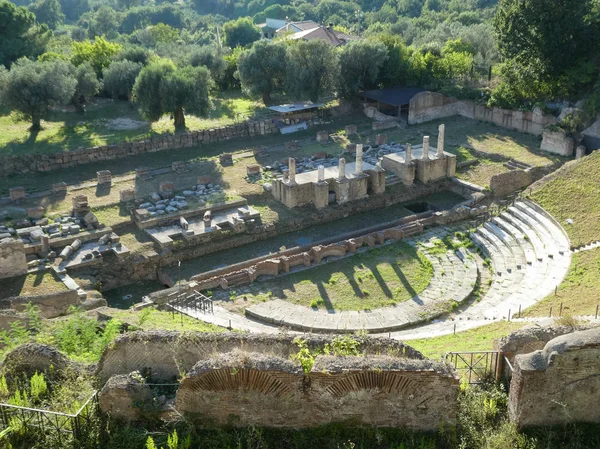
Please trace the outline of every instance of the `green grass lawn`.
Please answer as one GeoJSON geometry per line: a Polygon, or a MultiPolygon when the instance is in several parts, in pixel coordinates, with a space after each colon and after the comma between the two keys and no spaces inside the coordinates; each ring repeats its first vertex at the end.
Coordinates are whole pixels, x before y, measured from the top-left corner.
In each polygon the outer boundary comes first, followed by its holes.
{"type": "Polygon", "coordinates": [[[184,332],[188,331],[201,332],[223,332],[227,329],[221,327],[212,325],[180,314],[175,314],[165,311],[160,311],[154,308],[149,308],[136,312],[125,310],[119,310],[111,309],[108,313],[111,317],[120,321],[134,326],[142,330],[171,330],[184,332]]]}
{"type": "Polygon", "coordinates": [[[552,179],[533,191],[532,198],[549,212],[562,224],[569,236],[574,247],[578,247],[600,239],[600,151],[596,151],[583,159],[569,164],[560,169],[552,179]],[[567,219],[573,220],[573,224],[566,224],[567,219]]]}
{"type": "Polygon", "coordinates": [[[41,271],[39,272],[0,280],[0,298],[5,298],[19,296],[30,296],[50,294],[68,290],[68,289],[60,279],[51,271],[41,271]]]}
{"type": "Polygon", "coordinates": [[[563,315],[594,315],[596,308],[600,303],[600,248],[592,250],[581,252],[573,255],[570,269],[565,279],[560,285],[556,295],[553,293],[546,298],[524,312],[523,316],[538,317],[549,316],[549,311],[552,306],[553,316],[558,316],[561,304],[563,304],[563,315]]]}
{"type": "Polygon", "coordinates": [[[403,242],[398,242],[336,261],[328,263],[295,273],[240,288],[235,291],[215,292],[215,299],[223,299],[225,306],[238,311],[254,303],[274,299],[283,299],[294,304],[330,310],[368,310],[392,305],[408,300],[424,290],[429,283],[433,274],[433,268],[427,259],[412,247],[403,242]]]}
{"type": "Polygon", "coordinates": [[[528,323],[517,322],[499,321],[494,323],[451,335],[422,339],[406,341],[407,344],[422,352],[426,357],[438,359],[448,352],[463,352],[486,351],[492,350],[493,340],[504,336],[526,325],[528,323]]]}
{"type": "MultiPolygon", "coordinates": [[[[51,112],[46,120],[42,121],[42,131],[34,134],[29,131],[30,123],[20,118],[17,114],[6,111],[0,114],[0,127],[3,131],[0,135],[0,155],[9,155],[62,152],[84,147],[89,147],[147,138],[151,135],[174,131],[173,121],[167,115],[155,123],[148,123],[140,115],[137,108],[124,101],[115,101],[104,98],[95,98],[84,114],[77,113],[69,107],[51,112]]],[[[221,93],[218,98],[213,99],[214,108],[206,119],[186,115],[186,125],[189,130],[198,130],[225,126],[251,118],[265,116],[266,110],[262,105],[244,96],[238,91],[221,93]]]]}

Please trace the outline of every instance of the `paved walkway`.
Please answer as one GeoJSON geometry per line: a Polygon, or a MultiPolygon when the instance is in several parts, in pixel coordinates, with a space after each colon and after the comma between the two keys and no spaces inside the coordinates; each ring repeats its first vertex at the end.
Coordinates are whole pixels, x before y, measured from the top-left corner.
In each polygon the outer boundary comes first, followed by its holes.
{"type": "MultiPolygon", "coordinates": [[[[384,313],[373,311],[370,315],[380,327],[371,327],[370,333],[391,332],[392,338],[407,339],[422,338],[452,334],[456,330],[463,331],[504,319],[509,319],[551,294],[567,274],[571,259],[568,237],[559,224],[537,205],[529,202],[519,202],[472,234],[471,239],[491,261],[491,286],[480,301],[440,320],[431,321],[416,328],[396,330],[406,322],[417,303],[409,300],[405,316],[399,313],[400,308],[386,308],[384,313]]],[[[232,327],[255,332],[274,332],[278,328],[271,323],[284,324],[297,322],[296,330],[305,331],[352,331],[363,322],[360,312],[327,314],[287,303],[282,308],[281,301],[262,303],[263,310],[271,310],[274,317],[281,317],[270,322],[253,321],[216,306],[214,315],[209,316],[203,315],[198,318],[221,325],[231,322],[232,327]],[[317,314],[329,318],[320,319],[336,320],[336,327],[315,326],[317,314]],[[294,307],[290,315],[283,314],[294,307]]],[[[413,243],[436,234],[449,233],[449,229],[437,229],[413,238],[413,243]]],[[[445,297],[453,297],[457,291],[455,281],[461,277],[454,275],[450,278],[453,287],[446,290],[445,297]]],[[[448,253],[448,263],[457,270],[461,267],[453,263],[453,255],[448,253]]],[[[438,289],[445,281],[438,277],[435,285],[438,289]]],[[[534,322],[545,320],[541,318],[534,322]]]]}

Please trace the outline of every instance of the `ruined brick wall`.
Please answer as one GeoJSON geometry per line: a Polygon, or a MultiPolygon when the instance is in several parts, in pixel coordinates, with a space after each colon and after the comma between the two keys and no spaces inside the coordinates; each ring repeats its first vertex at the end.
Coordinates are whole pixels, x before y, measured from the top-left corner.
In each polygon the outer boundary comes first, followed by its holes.
{"type": "Polygon", "coordinates": [[[596,327],[595,325],[588,325],[574,327],[570,326],[543,326],[531,325],[512,332],[504,337],[494,340],[492,349],[502,352],[509,360],[512,363],[515,357],[520,354],[527,354],[539,350],[543,350],[547,343],[557,337],[578,331],[596,327]]]}
{"type": "Polygon", "coordinates": [[[455,424],[459,378],[443,364],[429,360],[401,360],[384,356],[354,357],[318,357],[311,371],[305,376],[298,364],[285,359],[257,354],[222,354],[211,359],[198,362],[183,380],[177,393],[176,408],[179,413],[199,417],[197,425],[218,425],[284,427],[303,428],[338,422],[350,422],[377,427],[398,427],[435,432],[441,426],[455,424]]]}
{"type": "MultiPolygon", "coordinates": [[[[217,354],[231,352],[235,350],[259,353],[289,359],[291,355],[297,352],[298,348],[293,342],[295,336],[279,334],[272,335],[229,333],[184,333],[161,331],[129,333],[119,336],[105,350],[98,365],[96,373],[102,384],[113,375],[149,370],[155,381],[170,381],[176,379],[182,373],[189,372],[199,360],[209,359],[217,354]]],[[[424,359],[420,352],[398,341],[378,338],[356,337],[360,344],[358,349],[366,354],[388,354],[395,357],[424,359]]],[[[325,335],[303,335],[310,348],[321,348],[334,337],[325,335]]]]}
{"type": "Polygon", "coordinates": [[[600,338],[600,328],[597,328],[563,335],[548,342],[543,350],[539,350],[529,354],[516,356],[509,400],[509,416],[518,426],[547,426],[579,422],[600,422],[600,338]]]}
{"type": "Polygon", "coordinates": [[[279,132],[272,120],[250,121],[235,125],[218,128],[171,135],[159,135],[143,141],[128,142],[90,148],[78,149],[67,152],[48,154],[13,156],[6,156],[0,157],[0,176],[8,176],[12,174],[27,172],[44,172],[71,167],[98,161],[117,159],[147,153],[173,150],[211,144],[234,139],[273,134],[279,132]]]}
{"type": "Polygon", "coordinates": [[[27,273],[27,265],[25,248],[23,242],[19,240],[7,238],[0,241],[0,279],[22,275],[27,273]]]}
{"type": "Polygon", "coordinates": [[[557,122],[556,117],[544,115],[538,108],[533,111],[516,111],[489,107],[468,101],[457,100],[434,92],[421,92],[413,97],[410,102],[408,124],[419,124],[446,117],[458,115],[472,119],[493,123],[499,126],[535,135],[542,135],[546,126],[557,122]]]}

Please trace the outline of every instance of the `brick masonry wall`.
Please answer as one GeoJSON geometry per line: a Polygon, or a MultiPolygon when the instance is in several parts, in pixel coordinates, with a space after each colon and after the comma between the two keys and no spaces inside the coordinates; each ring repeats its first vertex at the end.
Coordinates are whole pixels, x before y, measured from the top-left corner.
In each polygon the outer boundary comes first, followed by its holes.
{"type": "Polygon", "coordinates": [[[403,360],[385,356],[353,357],[318,357],[312,370],[305,375],[297,364],[281,358],[245,353],[229,353],[200,362],[188,373],[177,391],[176,406],[178,412],[202,418],[196,422],[200,426],[213,425],[256,426],[303,428],[338,422],[348,422],[377,427],[397,427],[435,432],[441,425],[454,425],[456,417],[458,382],[456,375],[441,363],[428,360],[403,360]]]}
{"type": "MultiPolygon", "coordinates": [[[[259,334],[247,334],[227,332],[214,334],[206,333],[184,333],[160,331],[126,333],[118,337],[105,350],[98,364],[96,374],[102,384],[112,376],[119,374],[128,374],[134,371],[150,369],[154,381],[162,382],[175,380],[182,372],[189,372],[198,361],[210,358],[218,353],[225,353],[237,350],[252,352],[288,359],[299,350],[293,342],[295,335],[275,334],[271,335],[259,334]]],[[[369,355],[382,354],[400,358],[421,360],[424,358],[420,352],[400,342],[383,338],[363,337],[356,337],[359,342],[359,351],[369,355]]],[[[304,338],[311,349],[321,348],[334,337],[326,335],[305,335],[304,338]]]]}
{"type": "Polygon", "coordinates": [[[250,121],[221,128],[170,135],[159,135],[146,140],[123,143],[75,150],[52,154],[42,154],[11,156],[0,157],[0,176],[6,176],[28,172],[46,172],[104,160],[111,160],[153,152],[166,151],[214,143],[241,138],[272,134],[279,132],[272,120],[250,121]]]}

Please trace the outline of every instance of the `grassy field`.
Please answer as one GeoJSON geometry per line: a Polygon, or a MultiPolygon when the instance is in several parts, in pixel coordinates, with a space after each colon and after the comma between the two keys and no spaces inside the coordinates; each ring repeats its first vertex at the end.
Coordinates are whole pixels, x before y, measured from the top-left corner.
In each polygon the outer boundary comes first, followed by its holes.
{"type": "Polygon", "coordinates": [[[160,311],[154,308],[148,308],[138,312],[112,309],[106,312],[113,318],[133,326],[142,330],[171,330],[185,332],[223,332],[227,329],[221,327],[212,325],[180,314],[174,314],[164,311],[160,311]]]}
{"type": "MultiPolygon", "coordinates": [[[[43,130],[36,134],[29,131],[30,123],[6,111],[0,115],[0,128],[4,131],[0,136],[0,155],[8,155],[63,152],[78,148],[110,144],[125,141],[144,139],[155,134],[174,132],[173,121],[167,116],[154,123],[146,122],[140,115],[136,107],[125,101],[115,101],[103,98],[95,98],[93,102],[89,105],[85,114],[80,114],[69,108],[53,111],[46,120],[42,121],[43,130]]],[[[258,103],[245,97],[239,92],[223,92],[220,97],[214,99],[214,107],[209,116],[203,119],[192,116],[186,116],[186,125],[189,130],[197,130],[225,126],[258,115],[265,114],[265,108],[258,103]]]]}
{"type": "Polygon", "coordinates": [[[523,316],[538,317],[549,316],[549,311],[552,306],[553,316],[558,316],[561,304],[563,304],[563,315],[594,315],[596,308],[600,303],[600,248],[592,250],[573,254],[571,266],[566,278],[560,285],[556,295],[552,294],[524,312],[523,316]]]}
{"type": "Polygon", "coordinates": [[[17,296],[30,296],[50,294],[68,290],[68,288],[57,277],[52,271],[41,271],[39,272],[0,280],[0,298],[5,298],[17,296]]]}
{"type": "Polygon", "coordinates": [[[563,225],[571,240],[571,244],[576,247],[600,240],[600,151],[596,151],[582,160],[568,164],[560,169],[553,178],[533,191],[532,198],[548,211],[563,225]],[[571,219],[574,223],[566,224],[566,219],[571,219]]]}
{"type": "Polygon", "coordinates": [[[426,357],[438,359],[448,352],[488,351],[492,349],[493,340],[504,336],[526,325],[528,323],[516,322],[509,322],[503,320],[487,325],[450,335],[443,336],[424,339],[406,341],[407,344],[422,352],[426,357]]]}
{"type": "Polygon", "coordinates": [[[224,300],[224,306],[239,311],[254,303],[274,299],[282,299],[303,306],[339,311],[346,310],[367,310],[392,305],[408,300],[424,290],[428,286],[434,270],[427,259],[410,246],[403,242],[399,242],[336,261],[288,275],[246,286],[235,291],[215,292],[214,298],[224,300]]]}

